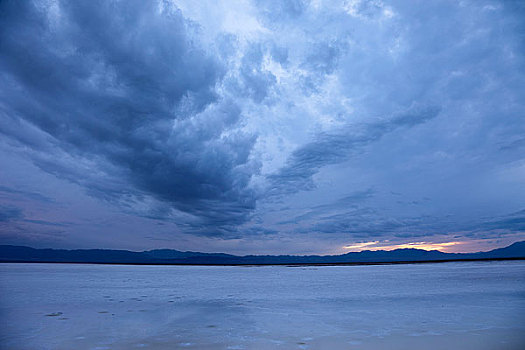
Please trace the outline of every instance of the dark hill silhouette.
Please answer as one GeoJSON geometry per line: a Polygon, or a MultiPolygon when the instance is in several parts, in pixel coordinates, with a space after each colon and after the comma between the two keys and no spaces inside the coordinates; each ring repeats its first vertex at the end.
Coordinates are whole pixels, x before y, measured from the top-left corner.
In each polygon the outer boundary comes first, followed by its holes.
{"type": "Polygon", "coordinates": [[[22,246],[0,245],[0,262],[47,262],[70,263],[110,263],[133,264],[178,264],[193,265],[284,264],[358,264],[443,261],[460,260],[520,259],[525,259],[525,241],[521,241],[504,248],[495,249],[487,252],[469,253],[446,253],[435,250],[405,249],[369,251],[353,252],[340,255],[327,255],[323,256],[313,255],[304,256],[288,255],[256,255],[240,256],[218,253],[185,252],[168,249],[161,249],[139,252],[123,250],[89,249],[70,250],[58,249],[38,249],[22,246]]]}

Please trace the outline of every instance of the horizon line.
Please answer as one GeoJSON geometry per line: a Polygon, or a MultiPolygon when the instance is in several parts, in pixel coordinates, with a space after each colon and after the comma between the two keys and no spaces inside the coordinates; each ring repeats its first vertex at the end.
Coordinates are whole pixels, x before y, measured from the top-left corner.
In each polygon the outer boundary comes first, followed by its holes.
{"type": "Polygon", "coordinates": [[[37,248],[25,245],[7,244],[0,244],[2,246],[23,247],[38,250],[64,250],[68,251],[89,250],[124,251],[138,253],[143,253],[158,250],[169,250],[184,253],[218,254],[228,255],[237,257],[260,256],[295,256],[299,257],[310,256],[321,256],[325,257],[346,255],[352,253],[373,252],[377,252],[381,251],[388,252],[399,250],[415,250],[431,252],[433,251],[445,254],[470,254],[485,253],[504,248],[509,247],[516,243],[525,242],[525,241],[516,241],[505,246],[484,251],[468,252],[447,252],[436,249],[427,249],[410,246],[412,243],[379,247],[376,249],[365,249],[357,251],[351,251],[339,254],[254,254],[238,255],[229,253],[217,252],[207,252],[187,250],[180,250],[173,248],[157,248],[146,250],[115,249],[109,248],[37,248]],[[386,248],[390,248],[392,247],[397,247],[390,249],[383,249],[386,248]]]}

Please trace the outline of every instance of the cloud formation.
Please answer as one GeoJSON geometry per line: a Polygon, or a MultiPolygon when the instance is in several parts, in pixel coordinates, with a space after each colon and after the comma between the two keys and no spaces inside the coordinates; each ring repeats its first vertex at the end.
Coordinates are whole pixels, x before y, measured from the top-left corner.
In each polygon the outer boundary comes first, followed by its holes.
{"type": "Polygon", "coordinates": [[[345,1],[254,1],[196,3],[188,0],[70,2],[45,0],[9,1],[0,2],[0,152],[3,156],[0,186],[2,234],[23,243],[25,232],[32,232],[33,241],[40,239],[37,231],[61,239],[65,247],[75,242],[119,248],[126,236],[132,248],[163,241],[193,249],[247,246],[277,250],[281,243],[293,252],[294,241],[300,251],[310,251],[308,241],[327,252],[336,245],[382,240],[403,244],[415,237],[455,236],[454,240],[523,237],[524,182],[525,84],[524,7],[517,3],[488,0],[415,3],[411,1],[359,0],[345,1]]]}
{"type": "Polygon", "coordinates": [[[81,3],[8,2],[3,5],[1,34],[2,47],[3,117],[2,132],[30,149],[28,153],[41,169],[85,186],[95,196],[128,203],[149,196],[177,210],[196,217],[196,225],[220,225],[241,223],[249,211],[254,208],[254,197],[248,186],[251,173],[257,170],[248,158],[255,138],[235,129],[242,112],[235,101],[217,95],[216,88],[224,74],[224,67],[195,43],[197,35],[192,23],[184,19],[180,11],[166,2],[94,2],[81,3]]]}
{"type": "Polygon", "coordinates": [[[271,192],[295,193],[300,190],[307,190],[314,187],[312,176],[325,166],[342,162],[351,157],[352,153],[359,152],[368,144],[378,140],[384,135],[401,127],[409,127],[423,123],[437,116],[440,108],[433,107],[421,108],[412,108],[408,111],[398,114],[393,117],[362,125],[354,125],[332,133],[323,132],[316,135],[316,140],[300,147],[292,153],[284,167],[280,169],[277,174],[268,175],[271,185],[271,192]]]}

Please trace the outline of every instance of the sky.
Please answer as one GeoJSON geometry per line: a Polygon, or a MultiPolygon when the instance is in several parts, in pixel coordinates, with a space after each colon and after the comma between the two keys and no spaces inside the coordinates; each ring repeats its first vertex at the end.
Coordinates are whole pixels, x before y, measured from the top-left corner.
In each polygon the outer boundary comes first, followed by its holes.
{"type": "Polygon", "coordinates": [[[410,247],[457,252],[488,250],[525,239],[525,4],[520,1],[467,0],[397,1],[366,0],[324,1],[275,0],[197,1],[191,0],[113,1],[7,0],[0,3],[0,244],[63,248],[103,248],[141,250],[160,248],[241,254],[336,254],[367,249],[410,247]]]}

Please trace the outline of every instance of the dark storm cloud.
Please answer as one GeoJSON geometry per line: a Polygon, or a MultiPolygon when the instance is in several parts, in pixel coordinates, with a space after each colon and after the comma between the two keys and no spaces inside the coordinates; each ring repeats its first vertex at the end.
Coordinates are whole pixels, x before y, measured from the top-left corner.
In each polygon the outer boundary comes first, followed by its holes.
{"type": "Polygon", "coordinates": [[[357,206],[353,209],[340,211],[336,214],[315,215],[311,217],[301,218],[308,220],[307,225],[309,232],[317,232],[322,234],[344,236],[354,239],[360,239],[385,237],[396,238],[406,238],[428,237],[453,232],[458,229],[458,223],[451,218],[425,215],[405,217],[394,216],[376,208],[363,206],[357,206]]]}
{"type": "Polygon", "coordinates": [[[59,2],[55,4],[26,1],[4,1],[0,6],[0,33],[1,93],[2,133],[29,149],[30,156],[41,169],[85,186],[95,196],[129,204],[150,197],[177,211],[189,214],[195,226],[223,226],[243,222],[255,205],[254,194],[247,188],[251,173],[255,170],[248,159],[255,138],[235,130],[241,111],[234,101],[219,98],[214,90],[224,76],[224,66],[194,43],[195,25],[184,19],[180,12],[166,2],[116,1],[59,2]]]}
{"type": "Polygon", "coordinates": [[[379,139],[386,134],[402,127],[408,128],[425,122],[437,116],[439,112],[439,107],[427,107],[425,108],[414,108],[390,118],[363,125],[350,126],[336,133],[321,133],[317,135],[316,140],[296,149],[288,160],[286,166],[280,169],[278,173],[268,176],[272,194],[281,194],[292,193],[302,190],[307,190],[316,188],[312,178],[322,167],[343,162],[367,145],[379,139]]]}
{"type": "Polygon", "coordinates": [[[316,221],[323,217],[333,215],[333,212],[350,209],[356,210],[367,201],[365,200],[372,198],[374,194],[374,189],[368,189],[363,191],[358,191],[328,204],[319,205],[306,208],[307,212],[305,213],[279,222],[280,225],[287,224],[295,224],[310,220],[316,221]]]}
{"type": "Polygon", "coordinates": [[[413,238],[428,237],[438,235],[445,235],[455,232],[462,232],[458,237],[467,237],[479,239],[509,235],[525,231],[525,210],[484,220],[469,220],[453,215],[434,216],[426,215],[403,217],[389,216],[386,212],[370,207],[363,206],[359,201],[351,210],[342,210],[334,205],[330,210],[312,211],[304,215],[299,216],[279,224],[284,224],[294,222],[308,228],[299,228],[296,232],[318,232],[324,234],[334,234],[339,235],[343,234],[350,237],[362,239],[382,237],[407,238],[413,238]]]}
{"type": "Polygon", "coordinates": [[[0,196],[10,197],[14,195],[22,196],[22,197],[41,202],[49,203],[53,203],[53,199],[36,192],[26,191],[19,190],[4,186],[0,186],[0,196]]]}
{"type": "MultiPolygon", "coordinates": [[[[311,208],[307,213],[294,217],[286,221],[280,222],[281,225],[293,223],[299,225],[295,232],[306,233],[312,232],[330,235],[343,235],[354,238],[360,238],[390,236],[394,236],[408,231],[415,236],[436,222],[435,218],[427,217],[414,217],[402,218],[389,216],[377,208],[367,205],[367,201],[373,198],[374,194],[374,190],[369,190],[357,192],[328,204],[311,208]]],[[[425,231],[425,235],[433,235],[432,232],[425,231]]]]}
{"type": "Polygon", "coordinates": [[[0,205],[0,223],[5,223],[11,221],[19,220],[19,219],[23,218],[23,213],[21,209],[13,206],[0,205]]]}
{"type": "Polygon", "coordinates": [[[333,203],[311,207],[313,211],[318,211],[322,212],[326,210],[342,208],[351,207],[357,204],[360,204],[369,199],[373,197],[375,192],[371,187],[369,189],[352,193],[341,198],[337,200],[333,203]]]}
{"type": "Polygon", "coordinates": [[[525,231],[525,209],[507,215],[490,219],[475,226],[473,229],[485,232],[492,230],[498,230],[508,232],[521,232],[525,231]]]}
{"type": "Polygon", "coordinates": [[[408,221],[395,218],[385,218],[378,215],[377,211],[371,208],[361,208],[339,214],[321,217],[318,222],[312,224],[311,231],[327,234],[346,234],[356,238],[377,237],[390,234],[403,227],[407,227],[408,221]]]}
{"type": "Polygon", "coordinates": [[[274,75],[262,67],[264,51],[261,45],[252,45],[244,55],[241,62],[240,75],[240,79],[234,81],[234,85],[233,88],[239,91],[239,95],[247,96],[253,99],[257,103],[262,102],[267,96],[271,87],[276,83],[276,79],[274,75]]]}
{"type": "Polygon", "coordinates": [[[171,239],[175,248],[216,250],[228,246],[254,253],[251,249],[290,249],[292,242],[303,250],[332,251],[356,238],[366,242],[368,236],[408,243],[415,237],[433,236],[428,240],[454,236],[466,238],[523,237],[524,158],[525,142],[524,6],[513,1],[481,0],[418,2],[407,0],[298,1],[260,0],[198,2],[190,0],[122,1],[0,0],[0,201],[3,210],[1,234],[34,235],[35,239],[64,239],[63,245],[140,249],[156,247],[155,239],[171,239]]]}
{"type": "Polygon", "coordinates": [[[0,205],[0,224],[9,231],[20,230],[19,225],[24,223],[29,224],[33,224],[47,226],[62,227],[66,227],[72,224],[68,222],[56,222],[44,220],[27,218],[24,212],[24,209],[11,205],[0,205]]]}

